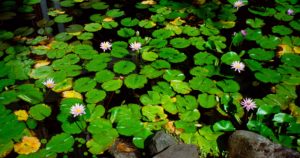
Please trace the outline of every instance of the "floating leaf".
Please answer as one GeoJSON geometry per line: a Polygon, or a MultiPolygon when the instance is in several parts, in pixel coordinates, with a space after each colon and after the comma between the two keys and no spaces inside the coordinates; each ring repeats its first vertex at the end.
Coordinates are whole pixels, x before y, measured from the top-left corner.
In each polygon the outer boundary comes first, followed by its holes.
{"type": "Polygon", "coordinates": [[[228,132],[231,131],[235,131],[235,128],[231,122],[227,120],[222,120],[220,121],[219,121],[215,123],[214,122],[213,129],[215,131],[224,131],[228,132]]]}
{"type": "Polygon", "coordinates": [[[146,61],[153,61],[157,59],[158,58],[158,54],[157,54],[154,52],[146,52],[146,51],[142,53],[142,58],[146,61]]]}
{"type": "Polygon", "coordinates": [[[240,86],[239,85],[236,81],[232,80],[225,80],[217,82],[217,86],[218,86],[223,89],[224,92],[229,93],[238,92],[240,90],[240,86]]]}
{"type": "Polygon", "coordinates": [[[269,49],[274,49],[279,45],[281,41],[279,40],[281,39],[275,36],[272,35],[268,37],[265,36],[258,40],[257,39],[257,44],[259,44],[262,48],[269,49]]]}
{"type": "Polygon", "coordinates": [[[95,76],[95,80],[100,83],[102,83],[107,81],[114,80],[112,79],[116,76],[115,75],[114,73],[110,71],[105,69],[106,70],[101,70],[97,72],[95,76]]]}
{"type": "Polygon", "coordinates": [[[263,49],[259,48],[253,48],[249,50],[248,53],[251,58],[261,61],[268,60],[274,59],[273,58],[275,55],[276,54],[272,51],[267,51],[263,49]]]}
{"type": "Polygon", "coordinates": [[[196,121],[200,118],[200,113],[198,109],[195,109],[191,111],[187,111],[180,113],[179,112],[179,116],[180,120],[187,122],[191,122],[196,121]]]}
{"type": "Polygon", "coordinates": [[[73,20],[73,17],[70,16],[66,14],[61,14],[63,15],[58,15],[58,16],[54,18],[54,21],[58,23],[67,23],[73,20]]]}
{"type": "Polygon", "coordinates": [[[157,70],[151,66],[149,65],[144,66],[141,70],[140,73],[140,74],[145,75],[147,78],[152,79],[157,78],[162,75],[163,75],[164,71],[162,70],[157,70]]]}
{"type": "Polygon", "coordinates": [[[212,108],[216,106],[218,102],[217,103],[216,96],[214,95],[209,95],[205,93],[198,95],[198,101],[201,107],[206,108],[212,108]]]}
{"type": "Polygon", "coordinates": [[[166,46],[168,42],[167,40],[161,39],[152,39],[149,44],[149,46],[151,46],[155,48],[162,48],[166,46]]]}
{"type": "Polygon", "coordinates": [[[67,152],[71,150],[75,141],[73,137],[73,136],[70,135],[65,133],[60,133],[62,134],[58,134],[52,137],[46,145],[46,150],[50,152],[54,152],[59,153],[67,152]]]}
{"type": "Polygon", "coordinates": [[[166,39],[174,35],[174,34],[171,30],[167,29],[158,29],[154,31],[153,30],[152,36],[156,38],[157,39],[166,39]]]}
{"type": "Polygon", "coordinates": [[[113,67],[114,72],[125,75],[128,74],[136,69],[136,65],[133,62],[129,61],[120,61],[116,63],[115,63],[113,67]]]}
{"type": "Polygon", "coordinates": [[[194,61],[196,65],[212,64],[215,64],[218,60],[215,56],[209,53],[205,52],[200,52],[194,55],[194,61]]]}
{"type": "Polygon", "coordinates": [[[147,106],[143,106],[142,111],[142,115],[146,117],[148,121],[155,122],[157,122],[163,120],[167,118],[167,116],[164,112],[163,108],[161,106],[153,105],[145,105],[147,106]]]}
{"type": "Polygon", "coordinates": [[[104,90],[109,91],[115,91],[121,88],[121,87],[123,83],[123,81],[119,79],[115,79],[117,80],[111,80],[104,82],[101,86],[104,90]]]}
{"type": "Polygon", "coordinates": [[[139,22],[139,26],[147,29],[152,28],[156,26],[156,23],[152,21],[145,19],[147,20],[142,20],[139,22]]]}
{"type": "Polygon", "coordinates": [[[85,24],[85,25],[84,29],[89,32],[95,32],[101,30],[102,26],[98,23],[88,23],[90,24],[85,24]]]}
{"type": "Polygon", "coordinates": [[[169,61],[173,63],[179,63],[184,61],[185,59],[186,61],[187,56],[183,53],[181,53],[177,50],[173,48],[161,48],[159,51],[159,57],[160,57],[169,61]]]}
{"type": "Polygon", "coordinates": [[[113,45],[113,47],[111,51],[111,54],[113,57],[122,58],[128,55],[129,55],[129,51],[125,48],[121,47],[117,47],[113,45]]]}
{"type": "Polygon", "coordinates": [[[121,9],[110,9],[110,10],[106,12],[106,15],[110,17],[114,17],[115,18],[123,16],[125,14],[124,11],[119,10],[121,9]]]}
{"type": "Polygon", "coordinates": [[[225,53],[226,54],[222,55],[221,60],[222,62],[228,65],[230,65],[235,61],[240,61],[240,58],[238,54],[234,52],[230,51],[231,52],[225,53]]]}
{"type": "Polygon", "coordinates": [[[32,104],[36,104],[42,102],[43,98],[43,95],[41,91],[32,84],[24,84],[19,86],[16,88],[17,94],[18,92],[18,97],[25,101],[30,103],[32,104]]]}
{"type": "Polygon", "coordinates": [[[51,109],[48,105],[44,104],[37,104],[39,105],[32,106],[29,111],[29,113],[33,118],[34,119],[40,121],[44,120],[46,117],[50,116],[52,110],[51,109]]]}
{"type": "Polygon", "coordinates": [[[168,81],[175,80],[182,80],[182,82],[185,78],[185,76],[181,71],[177,70],[165,70],[165,74],[163,76],[164,79],[168,81]]]}
{"type": "Polygon", "coordinates": [[[265,24],[263,20],[259,18],[254,18],[256,19],[247,19],[246,23],[252,27],[253,28],[260,28],[264,26],[265,24]]]}
{"type": "Polygon", "coordinates": [[[281,59],[281,61],[287,65],[292,66],[298,68],[300,67],[299,60],[300,62],[300,56],[295,54],[293,54],[287,53],[289,54],[284,54],[281,59]]]}
{"type": "Polygon", "coordinates": [[[277,71],[270,69],[261,69],[260,71],[255,73],[255,77],[259,80],[265,83],[271,82],[272,83],[276,83],[280,82],[282,78],[280,74],[280,73],[277,72],[277,71]]]}
{"type": "Polygon", "coordinates": [[[57,83],[54,88],[51,89],[55,92],[61,92],[66,91],[71,89],[73,84],[72,78],[68,78],[62,81],[57,83]]]}
{"type": "Polygon", "coordinates": [[[174,38],[170,40],[170,44],[175,48],[185,48],[189,46],[190,45],[190,41],[184,38],[174,38]]]}
{"type": "Polygon", "coordinates": [[[89,103],[96,103],[102,101],[106,96],[106,95],[105,91],[95,89],[91,89],[93,90],[88,91],[85,96],[86,96],[86,102],[89,103]]]}
{"type": "Polygon", "coordinates": [[[171,83],[170,84],[174,91],[175,91],[182,94],[187,94],[191,92],[191,87],[190,89],[189,84],[180,80],[171,80],[171,83]]]}
{"type": "Polygon", "coordinates": [[[275,114],[273,119],[271,120],[279,123],[290,123],[295,122],[295,119],[293,118],[294,117],[288,114],[282,113],[279,113],[275,114]]]}
{"type": "Polygon", "coordinates": [[[133,19],[130,17],[128,17],[123,19],[122,18],[121,23],[122,25],[127,27],[131,27],[136,26],[139,22],[140,21],[136,18],[133,18],[133,19]]]}
{"type": "Polygon", "coordinates": [[[121,28],[121,29],[117,31],[117,34],[122,37],[127,38],[128,38],[135,35],[135,31],[133,29],[129,28],[121,28]]]}
{"type": "Polygon", "coordinates": [[[130,88],[134,89],[143,88],[144,86],[147,82],[147,78],[143,75],[133,74],[131,74],[126,77],[124,82],[127,87],[130,88]]]}
{"type": "Polygon", "coordinates": [[[75,90],[79,92],[84,92],[92,90],[96,85],[96,81],[92,79],[91,79],[88,77],[83,77],[78,79],[77,79],[74,84],[74,88],[73,86],[74,90],[75,90]]]}
{"type": "Polygon", "coordinates": [[[110,6],[108,5],[104,2],[95,2],[90,6],[94,9],[99,10],[103,10],[108,8],[110,6]]]}
{"type": "Polygon", "coordinates": [[[118,122],[117,125],[116,129],[118,130],[118,134],[119,133],[122,135],[128,136],[132,136],[136,134],[137,133],[142,130],[143,126],[143,124],[140,120],[127,118],[128,119],[123,119],[118,122]]]}
{"type": "Polygon", "coordinates": [[[293,32],[292,29],[289,28],[283,25],[277,25],[272,27],[272,31],[273,33],[277,33],[281,35],[288,35],[292,33],[293,32]]]}

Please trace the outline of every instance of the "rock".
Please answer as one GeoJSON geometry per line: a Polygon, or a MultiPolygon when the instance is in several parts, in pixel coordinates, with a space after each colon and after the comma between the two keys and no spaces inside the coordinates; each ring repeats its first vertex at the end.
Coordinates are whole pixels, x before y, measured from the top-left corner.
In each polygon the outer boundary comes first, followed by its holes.
{"type": "Polygon", "coordinates": [[[147,146],[148,152],[149,150],[149,155],[155,155],[155,154],[160,152],[170,146],[173,145],[177,144],[177,142],[175,138],[161,130],[162,131],[159,131],[150,139],[148,144],[147,146]]]}
{"type": "Polygon", "coordinates": [[[300,158],[300,153],[283,147],[279,144],[277,144],[272,142],[268,139],[260,135],[253,132],[241,130],[238,130],[233,133],[229,138],[228,143],[229,158],[282,158],[300,158]]]}
{"type": "Polygon", "coordinates": [[[195,145],[185,144],[177,144],[169,147],[165,150],[160,153],[159,153],[152,158],[199,158],[199,156],[197,148],[195,145]]]}

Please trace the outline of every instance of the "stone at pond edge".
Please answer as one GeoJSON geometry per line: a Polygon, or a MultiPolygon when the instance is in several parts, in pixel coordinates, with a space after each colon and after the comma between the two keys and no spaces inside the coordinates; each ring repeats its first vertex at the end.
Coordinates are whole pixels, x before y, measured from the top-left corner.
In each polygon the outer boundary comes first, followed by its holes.
{"type": "Polygon", "coordinates": [[[155,155],[155,154],[160,152],[170,146],[173,145],[177,144],[177,142],[174,137],[173,137],[166,133],[162,130],[160,131],[158,131],[149,141],[147,146],[149,153],[149,155],[155,155]]]}
{"type": "Polygon", "coordinates": [[[199,156],[197,148],[195,145],[187,144],[176,144],[178,145],[173,145],[169,147],[165,150],[158,154],[153,157],[154,158],[199,158],[199,156]]]}
{"type": "Polygon", "coordinates": [[[300,153],[283,147],[280,145],[272,142],[268,139],[260,135],[253,132],[241,130],[238,130],[233,133],[229,138],[228,142],[229,148],[229,158],[300,158],[300,153]]]}

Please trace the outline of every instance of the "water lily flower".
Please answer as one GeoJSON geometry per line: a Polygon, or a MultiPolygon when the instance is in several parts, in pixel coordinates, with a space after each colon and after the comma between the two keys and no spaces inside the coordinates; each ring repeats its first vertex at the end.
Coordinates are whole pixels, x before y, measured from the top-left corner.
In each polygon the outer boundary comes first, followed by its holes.
{"type": "Polygon", "coordinates": [[[132,51],[136,51],[140,49],[141,49],[141,43],[139,42],[134,42],[130,44],[130,49],[131,47],[132,51]]]}
{"type": "Polygon", "coordinates": [[[80,116],[84,114],[85,114],[85,108],[83,104],[80,104],[78,103],[74,105],[71,107],[70,113],[74,116],[72,117],[80,116]]]}
{"type": "Polygon", "coordinates": [[[240,7],[245,6],[244,2],[241,0],[237,0],[239,1],[234,2],[234,7],[238,10],[240,7]]]}
{"type": "Polygon", "coordinates": [[[243,107],[243,109],[244,107],[247,111],[252,110],[256,108],[256,103],[252,100],[254,99],[248,98],[244,98],[241,103],[241,104],[243,107]]]}
{"type": "Polygon", "coordinates": [[[240,73],[242,71],[244,71],[245,66],[243,62],[238,61],[234,61],[231,65],[231,69],[234,69],[234,71],[238,71],[240,73]]]}
{"type": "Polygon", "coordinates": [[[294,15],[294,10],[290,9],[288,9],[287,12],[288,15],[294,15]]]}
{"type": "Polygon", "coordinates": [[[111,43],[106,41],[107,42],[101,42],[100,44],[100,48],[105,52],[107,50],[111,50],[112,44],[111,43]]]}
{"type": "Polygon", "coordinates": [[[53,78],[48,78],[47,80],[43,82],[43,86],[44,85],[48,88],[53,88],[55,86],[55,82],[54,82],[53,78]]]}
{"type": "Polygon", "coordinates": [[[245,30],[241,30],[241,34],[244,36],[248,35],[247,34],[247,31],[245,30]]]}

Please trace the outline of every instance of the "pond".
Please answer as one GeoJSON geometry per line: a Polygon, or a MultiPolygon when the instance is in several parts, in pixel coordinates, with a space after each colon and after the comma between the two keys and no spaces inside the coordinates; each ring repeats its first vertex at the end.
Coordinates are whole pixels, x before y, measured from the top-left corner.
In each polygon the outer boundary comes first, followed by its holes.
{"type": "Polygon", "coordinates": [[[55,0],[51,1],[41,0],[1,0],[0,5],[0,86],[0,157],[113,157],[112,149],[117,143],[124,144],[129,151],[137,152],[146,157],[146,140],[158,131],[163,130],[177,138],[180,142],[196,145],[199,150],[199,157],[227,157],[227,140],[231,133],[237,130],[246,130],[255,132],[287,148],[300,151],[299,135],[300,123],[300,63],[300,2],[296,0],[193,0],[186,1],[166,0],[146,0],[142,1],[128,0],[55,0]]]}

